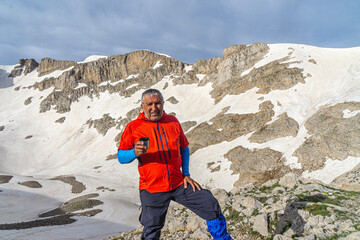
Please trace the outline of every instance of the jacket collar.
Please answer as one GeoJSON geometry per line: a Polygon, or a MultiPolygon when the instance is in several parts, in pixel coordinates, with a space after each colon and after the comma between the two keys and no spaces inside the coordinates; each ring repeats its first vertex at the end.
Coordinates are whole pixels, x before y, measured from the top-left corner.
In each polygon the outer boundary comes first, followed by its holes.
{"type": "MultiPolygon", "coordinates": [[[[137,118],[137,119],[146,121],[153,122],[153,121],[148,120],[145,115],[144,112],[140,112],[137,118]]],[[[164,110],[163,113],[162,118],[157,122],[161,122],[164,121],[167,116],[168,116],[165,112],[164,110]]]]}

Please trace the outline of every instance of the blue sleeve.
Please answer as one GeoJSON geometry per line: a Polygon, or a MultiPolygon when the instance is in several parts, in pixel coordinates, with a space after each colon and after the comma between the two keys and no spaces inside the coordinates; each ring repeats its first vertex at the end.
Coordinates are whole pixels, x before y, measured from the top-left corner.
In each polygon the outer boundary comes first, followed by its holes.
{"type": "Polygon", "coordinates": [[[132,162],[137,156],[135,154],[134,149],[128,150],[120,150],[122,149],[118,150],[117,156],[118,160],[121,164],[124,164],[132,162]]]}
{"type": "Polygon", "coordinates": [[[189,169],[189,165],[190,153],[188,145],[186,148],[179,150],[181,151],[182,167],[183,176],[189,175],[190,177],[189,169]]]}

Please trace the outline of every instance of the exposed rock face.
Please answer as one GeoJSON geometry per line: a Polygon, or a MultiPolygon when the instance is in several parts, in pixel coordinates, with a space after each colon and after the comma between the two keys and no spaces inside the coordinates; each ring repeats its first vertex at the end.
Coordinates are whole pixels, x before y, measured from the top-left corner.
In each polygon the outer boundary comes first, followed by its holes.
{"type": "Polygon", "coordinates": [[[235,173],[240,173],[239,180],[234,184],[237,186],[244,186],[250,183],[257,184],[261,184],[271,179],[277,178],[282,176],[291,171],[289,167],[284,165],[285,160],[280,152],[273,150],[269,148],[261,149],[250,150],[241,146],[237,146],[226,154],[224,156],[232,162],[230,169],[235,173]]]}
{"type": "Polygon", "coordinates": [[[40,65],[33,59],[26,59],[25,62],[25,68],[24,73],[25,75],[31,72],[40,65]]]}
{"type": "Polygon", "coordinates": [[[213,61],[203,61],[198,63],[200,66],[196,66],[196,69],[207,69],[202,72],[209,74],[200,82],[201,86],[211,81],[214,85],[214,89],[211,93],[212,97],[215,98],[215,102],[218,102],[227,94],[237,95],[255,87],[259,88],[258,94],[259,93],[265,94],[275,89],[287,89],[295,85],[300,82],[304,82],[303,70],[298,68],[289,68],[290,62],[282,63],[289,60],[289,57],[274,61],[258,68],[252,69],[249,73],[242,76],[243,72],[250,69],[265,56],[269,49],[267,45],[263,43],[256,43],[249,46],[241,45],[230,46],[224,50],[224,58],[215,65],[213,61]],[[201,64],[206,66],[200,67],[201,64]]]}
{"type": "Polygon", "coordinates": [[[38,71],[39,75],[40,76],[42,76],[51,73],[56,70],[64,70],[76,64],[76,62],[70,61],[61,61],[49,58],[43,58],[42,60],[41,58],[40,64],[37,71],[38,71]]]}
{"type": "Polygon", "coordinates": [[[258,68],[252,69],[249,73],[242,76],[243,72],[250,69],[266,55],[270,48],[265,43],[256,43],[250,46],[242,45],[236,45],[226,48],[223,53],[224,58],[211,61],[199,61],[194,64],[194,69],[199,69],[203,73],[209,74],[199,83],[202,85],[212,81],[214,89],[211,94],[217,103],[226,95],[229,94],[237,95],[255,87],[259,88],[258,94],[259,93],[265,94],[274,89],[287,89],[295,85],[300,82],[304,82],[304,77],[301,69],[297,68],[289,68],[290,62],[282,63],[289,60],[289,57],[274,61],[258,68]]]}
{"type": "Polygon", "coordinates": [[[219,143],[223,141],[230,141],[235,139],[240,136],[244,135],[257,130],[264,126],[271,118],[274,114],[273,109],[272,111],[273,106],[271,102],[268,101],[263,103],[259,107],[259,112],[252,114],[224,114],[228,109],[224,109],[222,113],[219,114],[210,120],[212,123],[211,125],[205,122],[200,124],[193,129],[188,133],[187,132],[187,137],[190,143],[190,149],[192,153],[199,149],[210,145],[219,143]]]}
{"type": "Polygon", "coordinates": [[[24,63],[24,59],[20,59],[19,62],[14,68],[9,75],[9,77],[16,77],[21,75],[23,70],[24,63]]]}
{"type": "Polygon", "coordinates": [[[20,59],[18,63],[11,72],[9,76],[10,77],[15,77],[19,76],[24,72],[25,75],[31,72],[36,68],[37,68],[39,64],[33,59],[20,59]]]}
{"type": "Polygon", "coordinates": [[[193,70],[198,74],[207,74],[218,73],[218,67],[222,59],[218,57],[215,57],[217,58],[202,60],[198,60],[194,63],[193,70]]]}
{"type": "Polygon", "coordinates": [[[179,102],[176,98],[172,96],[173,97],[168,98],[166,101],[170,102],[172,104],[177,104],[179,102]]]}
{"type": "Polygon", "coordinates": [[[82,192],[87,189],[86,188],[84,184],[76,180],[76,178],[72,176],[60,176],[56,177],[49,180],[59,180],[65,183],[67,183],[71,185],[72,187],[72,193],[73,193],[77,194],[82,192]]]}
{"type": "Polygon", "coordinates": [[[281,61],[274,61],[263,66],[252,70],[247,74],[243,76],[240,75],[246,69],[226,70],[231,72],[220,72],[220,66],[219,69],[219,76],[221,76],[220,81],[215,83],[214,89],[211,93],[212,97],[218,102],[227,94],[236,95],[243,93],[255,87],[259,88],[258,93],[262,94],[266,94],[273,90],[279,89],[282,90],[288,89],[299,83],[304,83],[304,78],[302,71],[304,70],[297,68],[289,68],[290,62],[284,63],[281,62],[289,59],[287,57],[281,61]],[[229,76],[226,78],[223,76],[229,76]]]}
{"type": "Polygon", "coordinates": [[[259,61],[264,57],[269,50],[269,47],[264,43],[256,43],[249,46],[243,45],[234,45],[227,48],[223,51],[224,60],[220,63],[219,68],[219,73],[226,73],[220,77],[220,81],[228,79],[232,77],[240,74],[244,71],[252,67],[259,61]]]}
{"type": "Polygon", "coordinates": [[[32,102],[32,98],[34,97],[30,97],[24,101],[24,105],[28,105],[32,102]]]}
{"type": "Polygon", "coordinates": [[[293,119],[289,117],[288,117],[286,113],[284,113],[279,116],[277,120],[272,123],[268,125],[266,125],[251,135],[249,139],[251,142],[262,143],[278,138],[289,136],[295,137],[297,135],[299,128],[299,124],[293,119]]]}
{"type": "Polygon", "coordinates": [[[108,115],[110,114],[105,114],[104,113],[103,118],[94,120],[88,120],[87,123],[91,129],[92,125],[97,131],[104,136],[105,136],[107,132],[110,128],[115,127],[115,119],[112,118],[108,115]]]}
{"type": "Polygon", "coordinates": [[[210,81],[218,85],[222,84],[235,76],[239,76],[242,72],[249,69],[255,65],[255,63],[259,61],[265,56],[269,49],[267,45],[263,43],[256,43],[250,46],[242,45],[234,45],[227,48],[223,51],[224,58],[216,58],[209,60],[201,60],[197,61],[194,65],[194,69],[199,71],[199,74],[207,74],[208,76],[204,79],[203,83],[210,81]]]}
{"type": "Polygon", "coordinates": [[[62,117],[60,118],[54,122],[58,123],[64,123],[64,122],[66,118],[64,117],[62,117]]]}
{"type": "Polygon", "coordinates": [[[189,121],[181,123],[182,128],[184,132],[187,132],[191,127],[196,126],[197,122],[195,121],[189,121]]]}
{"type": "Polygon", "coordinates": [[[14,177],[10,175],[0,175],[0,184],[7,183],[14,177]]]}
{"type": "Polygon", "coordinates": [[[78,98],[86,95],[91,97],[107,90],[111,93],[117,92],[121,95],[126,97],[131,95],[140,89],[149,87],[161,80],[165,76],[172,74],[181,75],[183,72],[184,64],[177,60],[145,50],[142,50],[123,55],[112,56],[107,58],[103,58],[93,62],[78,64],[74,62],[64,61],[58,61],[46,58],[41,61],[38,71],[40,76],[56,70],[63,70],[72,66],[74,67],[57,78],[48,78],[33,86],[41,90],[54,86],[58,91],[54,92],[42,101],[40,112],[49,111],[53,105],[57,111],[61,113],[69,111],[72,102],[77,101],[78,98]],[[75,89],[80,83],[86,84],[86,86],[75,89]],[[160,61],[162,65],[156,68],[153,67],[160,61]],[[105,82],[110,82],[110,83],[99,85],[105,82]]]}
{"type": "Polygon", "coordinates": [[[53,105],[55,110],[59,113],[64,113],[70,111],[71,107],[71,103],[77,101],[82,96],[87,95],[91,98],[93,94],[98,94],[98,92],[97,91],[93,91],[88,87],[81,87],[83,88],[73,89],[66,89],[62,91],[54,91],[47,96],[40,104],[40,112],[45,112],[51,109],[53,105]]]}
{"type": "Polygon", "coordinates": [[[39,182],[35,181],[28,181],[24,182],[19,182],[19,184],[30,188],[41,188],[42,186],[39,182]]]}
{"type": "Polygon", "coordinates": [[[349,156],[360,157],[360,114],[348,118],[344,118],[344,111],[353,111],[360,110],[360,103],[356,102],[347,102],[345,103],[341,103],[334,106],[324,107],[320,109],[311,117],[306,121],[305,126],[311,136],[296,150],[294,154],[299,160],[302,166],[303,170],[313,171],[322,168],[327,158],[340,160],[344,160],[349,156]]]}

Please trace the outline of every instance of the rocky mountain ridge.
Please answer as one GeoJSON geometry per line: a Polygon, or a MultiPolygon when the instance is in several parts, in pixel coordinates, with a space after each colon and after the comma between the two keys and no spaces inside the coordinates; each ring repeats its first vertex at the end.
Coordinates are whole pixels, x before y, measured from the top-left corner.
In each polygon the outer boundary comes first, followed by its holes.
{"type": "MultiPolygon", "coordinates": [[[[305,45],[256,43],[251,45],[234,45],[225,49],[222,57],[197,61],[191,65],[162,54],[141,50],[122,55],[97,57],[83,62],[63,61],[45,58],[38,63],[32,59],[21,59],[17,65],[10,67],[0,66],[0,91],[2,116],[0,120],[0,175],[14,177],[0,186],[19,191],[31,191],[44,193],[50,190],[55,178],[77,178],[85,187],[83,194],[98,194],[98,200],[104,203],[95,214],[107,219],[112,215],[117,222],[117,214],[111,214],[110,199],[118,198],[131,203],[126,207],[136,212],[137,176],[135,165],[119,165],[116,160],[116,151],[123,128],[140,113],[140,94],[144,90],[152,86],[162,91],[165,98],[165,112],[177,116],[190,143],[191,156],[190,169],[191,175],[207,189],[223,189],[231,197],[231,193],[247,186],[257,189],[270,181],[276,181],[290,174],[321,181],[339,189],[353,191],[360,191],[359,169],[360,165],[360,113],[360,49],[323,49],[305,45]],[[36,181],[40,187],[28,189],[28,185],[16,184],[36,181]],[[19,150],[26,154],[26,162],[19,150]],[[133,194],[119,194],[130,190],[133,194]]],[[[68,189],[55,198],[62,200],[43,209],[28,219],[33,219],[46,210],[57,209],[80,194],[68,189]]],[[[15,193],[3,190],[2,195],[15,193]]],[[[229,202],[235,201],[232,197],[229,202]]]]}
{"type": "MultiPolygon", "coordinates": [[[[151,87],[165,78],[169,78],[174,86],[196,84],[201,87],[211,82],[212,88],[210,94],[217,105],[225,96],[242,94],[254,88],[260,99],[272,91],[290,89],[296,85],[305,83],[305,79],[311,77],[310,73],[305,74],[303,69],[290,65],[302,62],[293,55],[295,49],[289,46],[287,56],[270,62],[259,67],[254,66],[269,53],[269,45],[262,43],[256,43],[252,45],[236,45],[226,48],[223,53],[224,57],[197,61],[192,67],[170,57],[145,50],[136,51],[123,55],[118,55],[83,63],[79,63],[71,61],[60,61],[44,57],[38,65],[33,59],[27,60],[22,59],[12,72],[11,76],[18,76],[23,66],[25,75],[36,68],[39,77],[47,75],[56,71],[63,71],[59,76],[43,78],[41,82],[36,82],[32,87],[41,91],[54,87],[53,91],[40,102],[40,112],[44,112],[54,109],[59,113],[71,112],[71,105],[84,96],[93,98],[105,92],[126,97],[132,96],[135,92],[151,87]]],[[[342,118],[342,111],[358,111],[360,107],[359,102],[345,102],[332,106],[324,106],[303,123],[310,136],[293,154],[301,164],[302,171],[312,171],[323,168],[327,158],[343,160],[349,156],[360,157],[359,139],[360,135],[355,133],[360,129],[359,115],[349,118],[342,118]]],[[[195,125],[186,134],[189,139],[192,153],[199,149],[226,141],[230,141],[250,133],[249,141],[255,143],[264,143],[281,138],[297,136],[300,123],[288,116],[286,111],[276,117],[274,102],[262,100],[259,106],[259,112],[250,114],[227,114],[229,107],[225,108],[213,118],[195,125]]],[[[140,107],[130,110],[127,116],[116,119],[106,114],[100,119],[88,119],[89,127],[96,127],[104,136],[109,128],[121,129],[141,111],[140,107]]],[[[264,170],[251,175],[262,176],[263,180],[251,177],[245,178],[253,180],[242,183],[261,183],[269,179],[263,178],[264,174],[279,177],[290,171],[299,171],[284,168],[285,158],[279,162],[282,170],[267,172],[269,168],[264,166],[264,170]]],[[[254,149],[256,155],[259,160],[249,161],[246,166],[262,159],[270,165],[277,166],[276,162],[279,157],[271,158],[272,154],[254,149]]],[[[232,169],[234,173],[240,173],[236,168],[243,168],[238,159],[233,159],[228,151],[229,160],[235,163],[232,169]]],[[[242,150],[233,148],[237,155],[246,155],[248,159],[253,159],[242,150]]],[[[317,65],[316,61],[308,55],[308,62],[317,65]]],[[[121,133],[114,139],[118,143],[121,133]]],[[[353,189],[360,188],[358,182],[353,189]]],[[[166,92],[166,84],[162,89],[166,92]]],[[[177,101],[172,95],[171,99],[177,101]]],[[[32,101],[28,99],[26,104],[32,101]]],[[[281,107],[281,103],[275,103],[281,107]]]]}

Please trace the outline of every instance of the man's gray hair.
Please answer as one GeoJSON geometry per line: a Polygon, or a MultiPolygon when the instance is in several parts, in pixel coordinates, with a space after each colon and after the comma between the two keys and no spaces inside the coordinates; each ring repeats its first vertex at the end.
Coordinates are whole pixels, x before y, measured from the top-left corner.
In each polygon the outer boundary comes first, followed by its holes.
{"type": "Polygon", "coordinates": [[[147,90],[142,93],[141,100],[141,104],[145,104],[144,103],[145,96],[158,96],[160,97],[162,101],[164,101],[163,97],[160,91],[156,89],[149,89],[147,90]]]}

